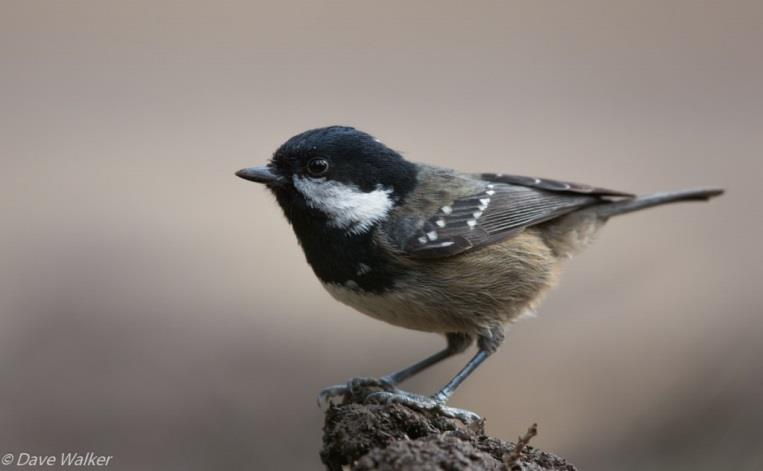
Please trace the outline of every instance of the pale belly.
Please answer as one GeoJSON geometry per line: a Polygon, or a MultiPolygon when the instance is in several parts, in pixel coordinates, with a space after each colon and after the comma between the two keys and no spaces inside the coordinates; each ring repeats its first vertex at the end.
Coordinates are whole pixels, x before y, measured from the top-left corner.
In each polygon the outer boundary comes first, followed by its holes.
{"type": "Polygon", "coordinates": [[[375,294],[354,290],[337,284],[323,283],[324,288],[337,300],[371,317],[397,326],[415,330],[446,333],[451,332],[475,331],[473,323],[453,315],[446,310],[423,304],[417,300],[418,296],[408,290],[397,290],[382,294],[375,294]]]}
{"type": "Polygon", "coordinates": [[[371,317],[400,327],[429,332],[464,332],[478,334],[498,324],[514,321],[528,311],[534,310],[542,296],[555,281],[558,268],[557,258],[536,233],[528,231],[506,241],[454,257],[439,260],[409,261],[409,277],[394,288],[379,294],[358,290],[353,282],[346,285],[324,283],[324,288],[337,300],[371,317]]]}

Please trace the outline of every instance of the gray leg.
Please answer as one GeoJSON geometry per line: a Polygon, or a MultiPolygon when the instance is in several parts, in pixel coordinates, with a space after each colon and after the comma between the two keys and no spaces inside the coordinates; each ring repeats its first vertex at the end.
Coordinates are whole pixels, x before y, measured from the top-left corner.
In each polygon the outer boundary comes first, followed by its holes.
{"type": "Polygon", "coordinates": [[[426,369],[450,357],[466,350],[471,344],[473,339],[469,334],[459,333],[446,333],[447,344],[446,348],[410,366],[396,372],[388,374],[380,378],[352,378],[347,383],[326,387],[318,394],[318,402],[319,406],[329,402],[332,397],[342,396],[348,393],[352,393],[356,388],[364,386],[375,386],[390,392],[401,392],[394,386],[426,369]]]}
{"type": "Polygon", "coordinates": [[[472,337],[467,334],[459,333],[446,333],[447,343],[446,348],[408,367],[396,372],[383,376],[381,380],[393,385],[398,384],[422,371],[427,368],[436,364],[454,355],[461,353],[467,349],[472,342],[472,337]]]}
{"type": "Polygon", "coordinates": [[[373,401],[388,403],[399,403],[423,410],[437,409],[446,415],[460,419],[465,422],[475,421],[480,419],[478,415],[469,411],[444,406],[460,384],[486,359],[497,350],[504,339],[502,326],[496,326],[478,338],[479,351],[440,391],[431,397],[421,396],[401,391],[383,391],[370,394],[367,398],[373,401]]]}
{"type": "Polygon", "coordinates": [[[473,358],[469,360],[462,370],[457,373],[441,390],[431,398],[441,404],[445,404],[449,399],[461,383],[481,364],[493,353],[496,351],[504,339],[504,335],[502,327],[491,329],[487,335],[480,336],[478,340],[478,351],[473,358]]]}

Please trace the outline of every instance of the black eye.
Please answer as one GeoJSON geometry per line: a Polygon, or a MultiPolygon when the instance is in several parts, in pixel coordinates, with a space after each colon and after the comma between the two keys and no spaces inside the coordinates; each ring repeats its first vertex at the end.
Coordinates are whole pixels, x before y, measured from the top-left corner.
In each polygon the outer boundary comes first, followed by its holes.
{"type": "Polygon", "coordinates": [[[322,158],[312,158],[307,164],[307,171],[313,176],[319,176],[324,174],[328,171],[329,167],[329,163],[326,159],[322,158]]]}

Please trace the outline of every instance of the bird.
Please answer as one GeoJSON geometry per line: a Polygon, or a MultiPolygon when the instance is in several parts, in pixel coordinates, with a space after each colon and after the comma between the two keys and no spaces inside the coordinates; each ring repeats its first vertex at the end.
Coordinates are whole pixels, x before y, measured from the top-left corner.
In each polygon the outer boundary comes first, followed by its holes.
{"type": "Polygon", "coordinates": [[[469,422],[481,419],[475,412],[446,405],[460,384],[503,344],[506,326],[527,314],[535,312],[544,295],[556,284],[562,263],[588,246],[604,224],[612,217],[669,203],[708,200],[723,193],[721,188],[699,188],[637,196],[631,193],[564,181],[499,173],[464,173],[446,168],[409,161],[374,136],[349,126],[331,126],[302,131],[280,146],[266,165],[245,168],[235,173],[238,177],[265,185],[271,191],[298,239],[310,267],[332,297],[362,313],[395,326],[444,335],[446,348],[408,367],[378,378],[356,378],[321,390],[318,402],[325,403],[365,385],[377,387],[364,398],[368,402],[404,404],[419,410],[439,410],[442,414],[469,422]],[[451,380],[430,397],[398,389],[398,384],[445,359],[465,351],[476,341],[477,351],[451,380]]]}

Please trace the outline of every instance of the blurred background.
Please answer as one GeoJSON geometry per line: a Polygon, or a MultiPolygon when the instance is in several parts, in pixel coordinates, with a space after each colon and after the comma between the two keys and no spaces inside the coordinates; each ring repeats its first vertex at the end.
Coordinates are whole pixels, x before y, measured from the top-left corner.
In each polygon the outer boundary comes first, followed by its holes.
{"type": "MultiPolygon", "coordinates": [[[[638,192],[718,184],[729,192],[710,204],[674,205],[611,221],[590,250],[568,263],[560,287],[549,295],[537,318],[515,324],[503,348],[458,391],[451,405],[473,409],[487,418],[489,433],[510,440],[538,421],[541,433],[532,444],[560,454],[585,470],[763,470],[763,363],[759,183],[763,164],[763,5],[760,1],[404,2],[249,2],[133,1],[129,2],[5,0],[0,5],[0,376],[0,452],[56,453],[81,450],[113,455],[112,470],[317,469],[323,413],[314,405],[319,389],[356,375],[382,375],[442,348],[442,338],[381,324],[333,301],[320,287],[272,197],[262,188],[232,176],[238,168],[263,163],[283,140],[307,128],[344,123],[368,131],[409,158],[468,171],[496,171],[564,179],[638,192]]],[[[408,390],[432,393],[467,361],[462,355],[411,381],[408,390]]]]}

